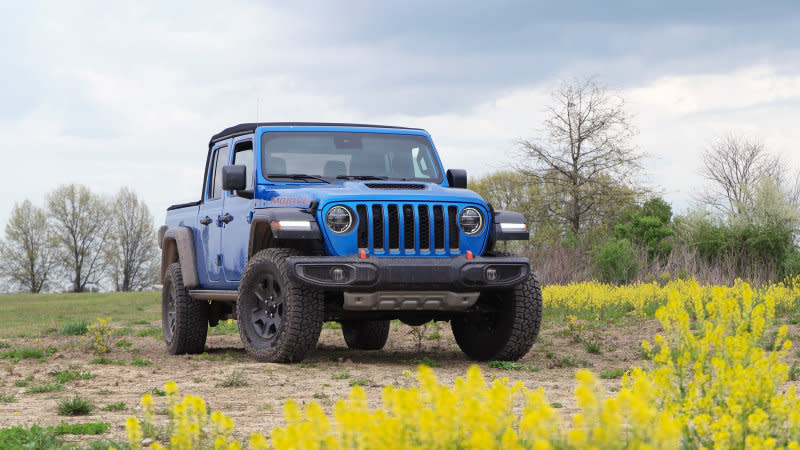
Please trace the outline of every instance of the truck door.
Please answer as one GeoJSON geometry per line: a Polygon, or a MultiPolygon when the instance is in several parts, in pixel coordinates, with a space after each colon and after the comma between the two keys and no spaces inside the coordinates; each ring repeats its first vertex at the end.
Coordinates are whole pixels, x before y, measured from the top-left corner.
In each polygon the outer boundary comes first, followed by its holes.
{"type": "MultiPolygon", "coordinates": [[[[222,230],[222,265],[226,281],[233,282],[240,280],[243,269],[247,262],[250,226],[250,213],[253,209],[253,200],[246,195],[240,196],[233,192],[226,192],[222,215],[225,220],[222,230]]],[[[254,159],[252,137],[247,137],[235,143],[232,164],[237,165],[242,165],[246,167],[247,191],[254,194],[254,159]]]]}
{"type": "Polygon", "coordinates": [[[210,283],[220,282],[222,278],[222,265],[221,234],[224,223],[220,221],[224,200],[222,188],[222,167],[228,163],[229,147],[226,143],[213,149],[208,170],[205,197],[199,208],[197,229],[200,235],[201,247],[197,252],[198,258],[202,255],[205,260],[205,266],[207,270],[208,279],[210,283]]]}

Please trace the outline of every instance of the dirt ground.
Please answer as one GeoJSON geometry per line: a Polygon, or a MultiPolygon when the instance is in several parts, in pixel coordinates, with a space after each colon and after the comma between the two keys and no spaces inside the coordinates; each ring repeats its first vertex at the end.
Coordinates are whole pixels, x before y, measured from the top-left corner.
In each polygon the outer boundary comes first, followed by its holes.
{"type": "MultiPolygon", "coordinates": [[[[181,393],[202,396],[211,410],[220,410],[235,420],[237,438],[245,441],[251,432],[268,434],[271,428],[283,424],[282,410],[285,399],[293,398],[301,404],[317,400],[329,414],[337,399],[347,396],[352,384],[363,384],[372,407],[380,406],[381,389],[386,385],[407,386],[411,384],[404,372],[424,362],[434,366],[440,381],[450,384],[473,364],[460,351],[454,341],[448,324],[428,325],[421,341],[410,332],[411,328],[399,323],[393,323],[388,343],[382,351],[354,351],[347,348],[339,329],[324,329],[316,349],[300,364],[287,365],[260,363],[247,359],[237,334],[209,335],[206,355],[168,356],[161,338],[130,335],[115,338],[131,342],[129,347],[115,347],[105,356],[118,364],[90,364],[97,356],[86,350],[84,337],[43,337],[35,345],[32,339],[12,338],[2,340],[14,347],[30,345],[52,346],[59,349],[44,361],[24,359],[16,363],[0,359],[0,395],[15,397],[15,402],[0,402],[0,428],[23,424],[55,425],[61,422],[82,423],[98,420],[112,423],[112,429],[102,437],[125,441],[125,418],[141,414],[140,399],[145,392],[155,388],[162,389],[167,381],[177,381],[181,393]],[[19,386],[32,375],[35,382],[53,381],[52,372],[67,369],[90,371],[96,378],[66,382],[61,391],[34,394],[19,386]],[[72,398],[75,394],[92,400],[95,408],[90,416],[60,417],[55,410],[60,400],[72,398]],[[102,407],[123,401],[128,409],[121,411],[104,411],[102,407]],[[244,382],[245,386],[222,387],[236,378],[244,382]],[[137,359],[153,362],[143,366],[131,365],[137,359]]],[[[660,331],[657,322],[650,321],[630,326],[600,330],[600,354],[591,353],[557,327],[545,328],[533,348],[521,361],[520,370],[502,370],[479,364],[488,382],[495,378],[508,377],[511,382],[521,381],[530,389],[543,387],[550,401],[561,405],[566,417],[575,412],[573,373],[580,367],[588,367],[598,375],[608,370],[646,364],[639,356],[639,342],[660,331]]],[[[620,386],[620,379],[605,379],[601,382],[611,392],[620,386]]],[[[96,438],[65,436],[71,443],[96,438]]],[[[155,396],[157,410],[163,407],[164,398],[155,396]]]]}

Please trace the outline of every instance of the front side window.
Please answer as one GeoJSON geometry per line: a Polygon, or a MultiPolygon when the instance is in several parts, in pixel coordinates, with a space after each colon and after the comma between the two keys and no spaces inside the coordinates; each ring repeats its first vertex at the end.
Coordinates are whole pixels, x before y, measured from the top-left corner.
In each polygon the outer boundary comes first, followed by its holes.
{"type": "Polygon", "coordinates": [[[212,200],[220,198],[222,193],[222,167],[227,164],[228,156],[228,147],[224,146],[215,150],[213,162],[210,173],[210,180],[213,180],[209,187],[208,199],[212,200]]]}
{"type": "Polygon", "coordinates": [[[253,157],[252,141],[240,142],[235,147],[233,165],[242,165],[246,167],[246,179],[247,181],[246,190],[252,190],[254,186],[253,174],[253,166],[254,162],[253,157]]]}
{"type": "Polygon", "coordinates": [[[262,170],[268,179],[283,181],[287,180],[274,175],[308,175],[330,179],[353,177],[377,177],[389,179],[422,181],[439,183],[443,180],[439,167],[429,141],[424,136],[395,134],[327,132],[266,132],[262,140],[262,170]]]}

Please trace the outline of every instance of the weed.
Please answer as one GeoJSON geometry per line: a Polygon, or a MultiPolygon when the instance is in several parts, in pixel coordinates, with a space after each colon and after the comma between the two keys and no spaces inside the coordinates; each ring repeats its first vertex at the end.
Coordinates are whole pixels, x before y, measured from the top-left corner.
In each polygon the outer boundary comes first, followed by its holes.
{"type": "Polygon", "coordinates": [[[112,393],[113,392],[107,389],[102,389],[98,391],[99,396],[100,395],[111,395],[112,393]]]}
{"type": "Polygon", "coordinates": [[[800,377],[800,367],[798,367],[798,363],[796,360],[792,365],[789,371],[789,379],[792,381],[797,381],[800,377]]]}
{"type": "Polygon", "coordinates": [[[34,380],[34,376],[32,375],[28,375],[22,380],[16,380],[13,384],[17,387],[28,387],[33,380],[34,380]]]}
{"type": "Polygon", "coordinates": [[[436,368],[441,367],[444,365],[440,362],[432,359],[426,356],[420,359],[414,360],[411,362],[416,365],[422,364],[432,368],[436,368]]]}
{"type": "Polygon", "coordinates": [[[67,323],[63,325],[59,331],[60,334],[69,336],[74,335],[83,335],[87,333],[89,324],[88,320],[84,319],[79,319],[79,320],[67,322],[67,323]]]}
{"type": "Polygon", "coordinates": [[[341,323],[337,322],[325,322],[322,328],[325,329],[333,330],[337,330],[342,328],[341,323]]]}
{"type": "Polygon", "coordinates": [[[269,403],[265,403],[261,408],[262,410],[266,411],[270,411],[275,407],[271,404],[269,403]]]}
{"type": "Polygon", "coordinates": [[[54,383],[48,382],[46,383],[36,384],[29,387],[26,391],[26,393],[35,394],[43,393],[60,391],[63,389],[63,385],[59,383],[54,383]]]}
{"type": "Polygon", "coordinates": [[[601,348],[599,344],[594,342],[584,342],[584,347],[587,352],[591,354],[601,354],[602,352],[601,348]]]}
{"type": "Polygon", "coordinates": [[[14,395],[10,395],[0,394],[0,403],[12,403],[17,401],[16,397],[14,395]]]}
{"type": "Polygon", "coordinates": [[[219,382],[218,386],[223,387],[234,387],[247,386],[248,384],[247,380],[243,371],[241,370],[233,370],[220,384],[219,382]]]}
{"type": "Polygon", "coordinates": [[[332,374],[331,378],[335,380],[340,380],[350,378],[350,374],[349,370],[346,369],[339,372],[332,374]]]}
{"type": "Polygon", "coordinates": [[[488,367],[496,369],[507,370],[522,370],[525,366],[519,362],[511,361],[489,361],[488,367]]]}
{"type": "Polygon", "coordinates": [[[109,352],[111,347],[114,331],[110,324],[111,318],[104,318],[98,317],[95,322],[87,327],[87,332],[89,341],[88,348],[93,352],[97,354],[101,354],[109,352]]]}
{"type": "Polygon", "coordinates": [[[0,348],[10,348],[11,346],[12,345],[8,343],[3,341],[0,341],[0,348]]]}
{"type": "Polygon", "coordinates": [[[56,382],[61,383],[67,383],[73,381],[77,379],[85,380],[89,379],[93,379],[97,377],[97,375],[83,370],[75,370],[65,369],[51,372],[50,375],[54,376],[56,382]]]}
{"type": "Polygon", "coordinates": [[[329,396],[323,393],[314,393],[313,396],[313,398],[318,399],[328,399],[329,397],[329,396]]]}
{"type": "Polygon", "coordinates": [[[361,379],[354,379],[349,381],[349,386],[353,387],[354,386],[366,386],[370,384],[372,382],[368,379],[364,378],[359,378],[361,379]]]}
{"type": "Polygon", "coordinates": [[[126,403],[121,401],[121,402],[109,404],[102,408],[102,410],[109,411],[122,411],[127,409],[126,403]]]}
{"type": "Polygon", "coordinates": [[[419,326],[411,326],[408,332],[408,334],[412,336],[416,344],[417,352],[421,352],[423,341],[426,337],[427,331],[430,326],[432,322],[428,322],[419,326]]]}
{"type": "Polygon", "coordinates": [[[622,377],[622,375],[626,372],[622,369],[617,368],[615,369],[610,369],[605,371],[600,374],[600,378],[605,379],[617,379],[622,377]]]}
{"type": "Polygon", "coordinates": [[[162,396],[162,397],[166,395],[166,392],[157,388],[153,388],[146,391],[145,390],[145,394],[148,394],[158,396],[162,396]]]}
{"type": "Polygon", "coordinates": [[[223,335],[234,334],[238,333],[238,327],[236,323],[231,319],[226,320],[228,321],[219,322],[216,327],[211,328],[211,334],[218,335],[223,335]]]}
{"type": "Polygon", "coordinates": [[[229,351],[222,354],[211,354],[204,352],[197,357],[198,360],[207,361],[214,361],[235,360],[239,360],[240,358],[232,352],[229,351]]]}
{"type": "Polygon", "coordinates": [[[60,401],[57,407],[57,411],[59,415],[70,416],[89,415],[94,408],[94,407],[90,400],[80,397],[76,394],[72,399],[60,401]]]}
{"type": "Polygon", "coordinates": [[[140,367],[149,366],[153,364],[152,361],[146,359],[142,359],[137,357],[132,360],[131,365],[134,366],[140,367]]]}
{"type": "Polygon", "coordinates": [[[75,435],[98,435],[103,434],[111,428],[111,424],[106,422],[98,422],[100,421],[77,424],[71,424],[61,421],[63,422],[55,427],[54,431],[56,435],[62,435],[66,434],[75,435]]]}
{"type": "Polygon", "coordinates": [[[297,367],[302,369],[309,368],[315,368],[317,367],[316,364],[312,363],[301,363],[297,365],[297,367]]]}
{"type": "Polygon", "coordinates": [[[156,336],[160,338],[162,337],[162,330],[158,328],[149,328],[140,331],[136,333],[136,336],[141,337],[156,336]]]}
{"type": "Polygon", "coordinates": [[[581,359],[574,359],[568,356],[564,356],[556,362],[556,367],[589,367],[592,365],[585,360],[581,359]]]}
{"type": "Polygon", "coordinates": [[[23,359],[36,359],[43,361],[49,356],[56,352],[55,347],[49,347],[45,348],[34,346],[26,346],[24,347],[14,348],[1,354],[0,353],[0,358],[9,359],[14,362],[17,362],[23,359]]]}
{"type": "Polygon", "coordinates": [[[562,404],[558,402],[554,402],[550,405],[554,408],[563,408],[563,404],[562,404]]]}
{"type": "Polygon", "coordinates": [[[129,348],[133,345],[130,341],[124,340],[119,340],[113,345],[116,347],[125,348],[129,348]]]}
{"type": "Polygon", "coordinates": [[[89,362],[89,364],[93,364],[114,365],[125,365],[125,362],[121,360],[113,360],[109,358],[105,357],[100,357],[94,359],[89,362]]]}
{"type": "Polygon", "coordinates": [[[40,449],[61,448],[63,441],[53,432],[52,427],[42,427],[37,424],[26,427],[21,425],[3,429],[0,429],[0,448],[20,448],[40,449]]]}

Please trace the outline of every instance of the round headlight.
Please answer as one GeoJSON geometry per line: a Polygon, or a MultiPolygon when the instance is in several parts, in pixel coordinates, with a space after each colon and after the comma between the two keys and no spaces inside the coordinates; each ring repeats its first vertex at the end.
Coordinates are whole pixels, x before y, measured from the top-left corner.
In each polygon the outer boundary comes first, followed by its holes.
{"type": "Polygon", "coordinates": [[[329,229],[335,233],[340,234],[344,234],[348,232],[353,228],[354,220],[353,214],[348,207],[341,206],[334,206],[328,210],[325,220],[329,229]]]}
{"type": "Polygon", "coordinates": [[[476,208],[468,207],[462,210],[459,221],[461,229],[468,235],[474,235],[480,233],[483,227],[483,216],[476,208]]]}

